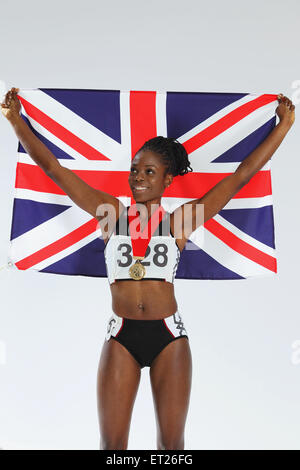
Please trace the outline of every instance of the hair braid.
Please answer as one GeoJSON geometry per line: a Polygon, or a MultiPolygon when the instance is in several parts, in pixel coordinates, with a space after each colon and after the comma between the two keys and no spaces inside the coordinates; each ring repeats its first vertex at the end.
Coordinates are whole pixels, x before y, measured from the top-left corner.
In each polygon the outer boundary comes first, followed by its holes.
{"type": "Polygon", "coordinates": [[[190,165],[187,152],[184,146],[174,138],[169,138],[161,136],[157,136],[145,142],[138,152],[144,150],[150,150],[160,155],[161,155],[163,163],[165,164],[167,168],[166,173],[170,173],[174,176],[180,175],[182,176],[193,170],[190,165]]]}

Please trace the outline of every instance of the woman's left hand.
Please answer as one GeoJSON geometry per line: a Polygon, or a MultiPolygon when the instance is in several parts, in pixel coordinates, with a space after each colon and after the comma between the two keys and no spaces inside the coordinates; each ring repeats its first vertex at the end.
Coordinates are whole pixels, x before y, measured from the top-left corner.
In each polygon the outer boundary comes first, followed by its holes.
{"type": "Polygon", "coordinates": [[[279,104],[276,109],[276,112],[280,120],[280,122],[284,122],[290,127],[292,126],[295,120],[295,104],[294,106],[291,100],[290,100],[285,96],[281,94],[280,93],[277,97],[279,104]]]}

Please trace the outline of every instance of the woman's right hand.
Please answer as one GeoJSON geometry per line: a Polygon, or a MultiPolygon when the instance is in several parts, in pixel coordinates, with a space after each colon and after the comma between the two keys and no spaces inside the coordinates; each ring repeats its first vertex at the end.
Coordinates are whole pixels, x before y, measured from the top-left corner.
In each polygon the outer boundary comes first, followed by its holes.
{"type": "Polygon", "coordinates": [[[3,101],[1,104],[1,110],[3,115],[10,121],[11,121],[16,117],[20,116],[21,104],[17,96],[18,91],[19,93],[19,88],[15,88],[13,87],[12,89],[7,92],[3,101]]]}

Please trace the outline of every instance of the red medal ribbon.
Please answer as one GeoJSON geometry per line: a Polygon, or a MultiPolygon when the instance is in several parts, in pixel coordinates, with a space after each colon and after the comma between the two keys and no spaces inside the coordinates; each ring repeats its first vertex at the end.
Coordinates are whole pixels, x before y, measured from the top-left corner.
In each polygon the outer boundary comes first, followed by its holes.
{"type": "Polygon", "coordinates": [[[151,238],[153,234],[159,225],[165,214],[164,208],[160,205],[154,213],[153,213],[143,231],[141,233],[140,226],[140,221],[136,228],[136,233],[134,238],[132,238],[131,222],[140,216],[129,215],[129,211],[130,212],[134,211],[131,208],[135,206],[135,204],[130,207],[128,211],[129,227],[129,231],[131,238],[132,247],[133,253],[133,257],[137,259],[143,259],[145,255],[148,246],[151,238]]]}

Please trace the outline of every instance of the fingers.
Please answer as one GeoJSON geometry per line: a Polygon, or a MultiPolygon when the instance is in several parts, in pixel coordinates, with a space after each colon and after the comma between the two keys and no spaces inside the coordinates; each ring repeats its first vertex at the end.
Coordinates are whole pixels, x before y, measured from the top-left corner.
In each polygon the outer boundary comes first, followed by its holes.
{"type": "Polygon", "coordinates": [[[19,113],[21,107],[20,102],[18,96],[19,88],[12,87],[6,94],[1,105],[1,110],[2,114],[10,120],[18,113],[19,113]]]}
{"type": "Polygon", "coordinates": [[[295,107],[290,99],[283,95],[284,94],[279,94],[277,97],[278,102],[281,103],[285,104],[290,110],[293,110],[295,107]]]}
{"type": "Polygon", "coordinates": [[[8,106],[10,106],[11,101],[12,97],[12,92],[10,91],[12,90],[8,91],[5,97],[5,104],[8,106]]]}
{"type": "Polygon", "coordinates": [[[17,98],[17,94],[19,90],[19,88],[17,88],[13,87],[12,89],[7,92],[3,102],[3,104],[9,107],[11,103],[12,100],[17,98]]]}

